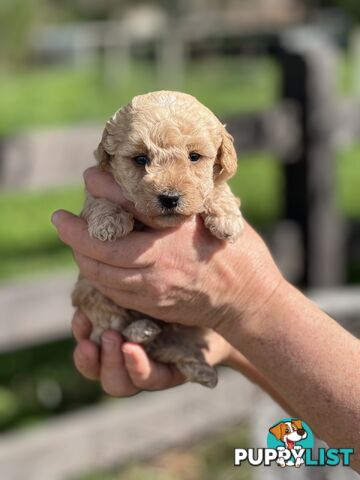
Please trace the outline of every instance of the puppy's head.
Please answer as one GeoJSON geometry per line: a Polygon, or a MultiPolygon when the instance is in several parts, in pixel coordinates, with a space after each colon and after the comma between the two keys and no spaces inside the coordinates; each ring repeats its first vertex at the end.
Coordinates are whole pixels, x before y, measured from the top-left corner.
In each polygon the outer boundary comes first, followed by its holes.
{"type": "Polygon", "coordinates": [[[116,180],[122,187],[127,198],[135,203],[137,209],[146,215],[155,218],[160,226],[175,225],[187,217],[202,211],[204,203],[216,184],[225,181],[236,173],[237,159],[231,136],[213,113],[190,95],[177,92],[159,91],[135,97],[128,105],[118,110],[106,124],[101,141],[95,154],[99,164],[102,168],[111,172],[116,180]]]}
{"type": "Polygon", "coordinates": [[[307,434],[303,427],[301,420],[297,419],[292,419],[291,421],[281,422],[269,429],[270,432],[275,436],[277,440],[280,440],[285,443],[285,445],[291,444],[306,438],[307,434]]]}

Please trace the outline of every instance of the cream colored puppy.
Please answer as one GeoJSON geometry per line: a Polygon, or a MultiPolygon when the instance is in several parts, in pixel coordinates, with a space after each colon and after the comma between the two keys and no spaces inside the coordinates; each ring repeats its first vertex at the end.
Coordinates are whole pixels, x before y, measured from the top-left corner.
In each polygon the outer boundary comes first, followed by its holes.
{"type": "MultiPolygon", "coordinates": [[[[206,227],[219,239],[233,241],[241,234],[243,226],[239,199],[235,198],[226,182],[236,172],[237,158],[232,138],[214,114],[192,96],[180,92],[158,91],[135,97],[127,106],[120,108],[106,124],[101,141],[95,153],[99,166],[113,175],[127,198],[135,204],[137,210],[148,216],[160,227],[174,227],[192,215],[201,214],[206,227]]],[[[217,383],[216,371],[206,363],[202,350],[207,347],[206,330],[169,324],[120,307],[104,296],[85,279],[80,277],[72,294],[73,305],[81,308],[93,324],[92,339],[98,342],[105,329],[116,329],[129,340],[142,344],[150,357],[159,362],[174,363],[188,380],[212,387],[217,383]]],[[[103,241],[113,241],[130,233],[134,227],[134,216],[107,200],[88,196],[81,215],[88,221],[89,235],[103,241]]]]}

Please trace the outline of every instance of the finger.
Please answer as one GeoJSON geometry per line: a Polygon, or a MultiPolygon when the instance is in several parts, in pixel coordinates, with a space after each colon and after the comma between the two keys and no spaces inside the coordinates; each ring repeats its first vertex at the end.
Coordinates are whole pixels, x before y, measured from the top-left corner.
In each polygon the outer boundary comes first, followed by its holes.
{"type": "Polygon", "coordinates": [[[123,207],[127,211],[132,213],[134,209],[133,203],[126,199],[119,184],[115,180],[113,176],[108,172],[101,171],[98,167],[91,167],[85,170],[83,175],[86,189],[91,195],[97,198],[105,198],[123,207]]]}
{"type": "Polygon", "coordinates": [[[122,206],[127,211],[133,214],[135,218],[145,225],[157,229],[162,227],[156,217],[152,218],[143,214],[136,210],[134,203],[127,200],[124,196],[120,186],[109,172],[104,172],[95,167],[91,167],[84,172],[84,179],[87,191],[89,191],[94,197],[101,198],[106,198],[111,201],[122,206]]]}
{"type": "Polygon", "coordinates": [[[139,292],[124,291],[105,286],[95,282],[90,283],[105,296],[118,305],[126,309],[134,310],[154,317],[167,322],[174,322],[179,320],[176,314],[176,310],[170,301],[168,305],[161,305],[161,307],[148,308],[154,303],[153,299],[149,301],[149,297],[143,294],[142,296],[139,292]]]}
{"type": "Polygon", "coordinates": [[[78,371],[85,377],[91,380],[97,380],[99,377],[100,366],[99,357],[99,348],[92,342],[88,340],[81,340],[75,348],[73,356],[75,365],[78,371]]]}
{"type": "Polygon", "coordinates": [[[96,282],[109,287],[120,289],[127,291],[139,291],[144,286],[144,277],[145,273],[144,269],[125,269],[118,267],[114,267],[90,258],[74,251],[74,257],[77,264],[78,264],[81,275],[91,282],[96,282]]]}
{"type": "Polygon", "coordinates": [[[157,255],[156,240],[156,236],[155,232],[133,232],[128,236],[113,242],[104,242],[90,237],[86,221],[75,215],[63,210],[58,210],[52,216],[52,222],[57,229],[60,239],[76,251],[84,255],[111,265],[127,268],[146,267],[153,264],[157,255]]]}
{"type": "Polygon", "coordinates": [[[128,342],[123,344],[122,349],[124,356],[127,371],[133,384],[143,390],[158,390],[173,387],[182,383],[184,383],[184,378],[178,370],[174,366],[157,363],[149,359],[149,358],[143,348],[139,345],[128,342]]]}
{"type": "Polygon", "coordinates": [[[146,307],[147,302],[145,298],[138,293],[116,289],[111,288],[96,282],[91,282],[91,284],[105,296],[121,307],[128,309],[132,309],[144,313],[150,313],[146,307]]]}
{"type": "Polygon", "coordinates": [[[128,396],[137,393],[139,390],[132,382],[127,372],[124,362],[123,355],[121,350],[122,340],[119,334],[114,331],[108,330],[102,335],[101,352],[101,362],[100,379],[103,390],[108,394],[112,396],[128,396]]]}
{"type": "Polygon", "coordinates": [[[80,343],[81,340],[89,338],[92,328],[92,326],[90,322],[82,311],[78,309],[74,314],[72,321],[72,330],[75,340],[80,343]]]}

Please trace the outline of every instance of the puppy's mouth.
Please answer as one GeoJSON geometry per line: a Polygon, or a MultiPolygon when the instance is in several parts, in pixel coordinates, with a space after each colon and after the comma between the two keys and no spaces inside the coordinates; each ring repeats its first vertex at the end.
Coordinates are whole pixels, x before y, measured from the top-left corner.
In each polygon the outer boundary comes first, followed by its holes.
{"type": "Polygon", "coordinates": [[[185,215],[175,211],[164,211],[159,214],[154,216],[153,218],[158,225],[165,228],[168,227],[174,227],[179,225],[185,221],[191,215],[185,215]]]}
{"type": "Polygon", "coordinates": [[[158,216],[157,214],[157,218],[173,220],[174,221],[188,218],[191,215],[186,215],[182,213],[180,213],[176,211],[162,211],[158,216]]]}

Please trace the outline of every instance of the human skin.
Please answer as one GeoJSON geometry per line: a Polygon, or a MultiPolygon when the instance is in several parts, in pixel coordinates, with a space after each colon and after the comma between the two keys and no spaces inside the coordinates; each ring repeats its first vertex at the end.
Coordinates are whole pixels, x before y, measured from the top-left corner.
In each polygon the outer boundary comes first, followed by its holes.
{"type": "MultiPolygon", "coordinates": [[[[222,362],[239,369],[248,367],[247,375],[259,383],[289,409],[312,427],[322,439],[335,448],[355,448],[352,466],[359,471],[360,423],[360,379],[354,376],[355,367],[360,361],[360,342],[318,308],[282,277],[263,242],[247,223],[241,238],[233,244],[217,240],[207,232],[198,218],[192,218],[176,229],[164,231],[148,230],[134,233],[109,245],[89,238],[85,221],[62,210],[56,213],[54,221],[61,239],[72,248],[81,273],[107,296],[124,307],[135,309],[167,321],[211,328],[231,345],[228,351],[225,343],[220,347],[215,340],[212,350],[222,362]]],[[[87,189],[95,196],[103,196],[120,203],[131,212],[133,207],[122,198],[119,188],[108,175],[91,170],[86,175],[87,189]]],[[[119,370],[136,386],[131,372],[141,372],[145,361],[135,344],[122,344],[124,361],[119,370]]],[[[177,374],[163,369],[170,367],[152,365],[146,358],[148,375],[157,370],[156,380],[168,376],[161,388],[181,381],[177,374]]],[[[85,327],[77,348],[88,349],[89,358],[95,359],[93,347],[86,338],[85,327]]],[[[120,337],[114,332],[107,332],[103,336],[104,353],[107,338],[116,342],[120,352],[120,337]]],[[[98,375],[104,375],[105,357],[97,357],[98,375]]],[[[76,351],[74,360],[79,364],[76,351]]],[[[137,216],[142,223],[147,220],[137,216]]]]}

